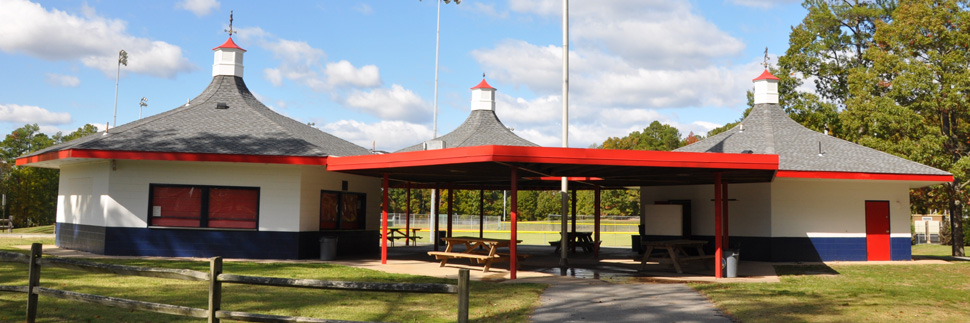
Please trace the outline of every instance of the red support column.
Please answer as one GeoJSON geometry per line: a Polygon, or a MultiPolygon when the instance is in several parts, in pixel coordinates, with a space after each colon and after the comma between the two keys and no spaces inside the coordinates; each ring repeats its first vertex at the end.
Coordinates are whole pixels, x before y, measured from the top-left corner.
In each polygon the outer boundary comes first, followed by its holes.
{"type": "Polygon", "coordinates": [[[729,202],[728,183],[723,181],[722,186],[722,190],[723,226],[723,247],[730,250],[729,239],[729,202]]]}
{"type": "Polygon", "coordinates": [[[387,261],[388,233],[388,228],[389,188],[389,176],[386,172],[383,177],[382,186],[383,190],[382,191],[382,234],[381,245],[382,243],[381,252],[381,263],[386,265],[387,261]]]}
{"type": "Polygon", "coordinates": [[[599,186],[596,186],[594,193],[594,255],[595,259],[599,257],[600,235],[600,221],[601,213],[600,202],[601,191],[599,186]]]}
{"type": "Polygon", "coordinates": [[[447,230],[446,237],[453,237],[452,231],[453,225],[453,217],[454,185],[451,183],[449,183],[448,190],[448,198],[447,203],[448,201],[447,214],[447,230]]]}
{"type": "MultiPolygon", "coordinates": [[[[406,194],[405,217],[406,223],[405,230],[405,234],[411,234],[410,227],[410,207],[411,203],[410,199],[411,199],[410,195],[411,193],[410,186],[410,182],[406,182],[406,194]]],[[[406,246],[409,246],[410,239],[405,239],[406,246]]]]}
{"type": "Polygon", "coordinates": [[[722,247],[722,211],[723,207],[722,202],[722,173],[716,173],[715,176],[714,190],[715,200],[714,206],[715,214],[715,233],[715,278],[722,278],[722,258],[723,254],[722,247]]]}
{"type": "Polygon", "coordinates": [[[517,271],[517,209],[518,171],[517,167],[511,167],[511,179],[510,188],[511,192],[510,211],[511,226],[510,231],[510,279],[516,279],[517,271]]]}

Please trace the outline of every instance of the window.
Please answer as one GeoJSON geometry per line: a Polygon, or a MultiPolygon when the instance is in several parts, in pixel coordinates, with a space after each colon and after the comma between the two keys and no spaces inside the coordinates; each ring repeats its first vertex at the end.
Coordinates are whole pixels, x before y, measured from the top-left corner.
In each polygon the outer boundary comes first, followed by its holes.
{"type": "Polygon", "coordinates": [[[330,191],[321,191],[320,226],[320,230],[348,230],[363,229],[365,226],[365,194],[359,193],[338,192],[330,191]]]}
{"type": "Polygon", "coordinates": [[[149,202],[151,207],[149,221],[152,226],[210,228],[257,229],[259,203],[259,188],[247,187],[220,187],[212,186],[151,184],[149,202]]]}

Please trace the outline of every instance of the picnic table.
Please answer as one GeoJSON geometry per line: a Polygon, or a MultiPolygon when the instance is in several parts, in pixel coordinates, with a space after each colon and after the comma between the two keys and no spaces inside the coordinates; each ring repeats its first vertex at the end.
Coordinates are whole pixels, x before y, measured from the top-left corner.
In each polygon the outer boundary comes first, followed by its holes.
{"type": "MultiPolygon", "coordinates": [[[[509,247],[512,240],[471,237],[445,237],[441,238],[447,245],[444,251],[429,251],[428,255],[434,256],[436,260],[440,260],[440,266],[443,268],[449,259],[463,258],[479,264],[484,264],[483,272],[488,272],[491,267],[494,263],[509,261],[509,254],[498,252],[498,248],[509,247]],[[459,251],[454,248],[457,245],[463,245],[465,250],[459,251]]],[[[524,258],[529,256],[521,254],[517,257],[524,258]]],[[[518,244],[523,241],[517,240],[518,244]]]]}
{"type": "Polygon", "coordinates": [[[394,241],[400,239],[405,239],[407,246],[409,242],[416,243],[416,239],[424,238],[423,237],[417,236],[417,232],[421,230],[420,228],[410,228],[410,235],[405,229],[399,228],[388,228],[388,235],[387,239],[390,241],[392,246],[394,245],[394,241]]]}
{"type": "MultiPolygon", "coordinates": [[[[578,246],[582,248],[585,253],[592,253],[596,243],[592,239],[593,232],[567,232],[568,244],[570,251],[575,253],[578,246]]],[[[555,247],[554,253],[558,254],[561,249],[561,241],[557,240],[558,241],[549,241],[550,245],[555,247]]]]}
{"type": "Polygon", "coordinates": [[[640,242],[647,248],[641,260],[641,270],[645,269],[647,261],[657,261],[660,263],[668,263],[672,264],[677,273],[683,273],[681,265],[690,261],[696,260],[713,259],[714,255],[706,255],[702,247],[708,243],[706,241],[696,240],[669,240],[665,241],[646,241],[640,242]],[[665,254],[660,257],[653,257],[652,252],[655,250],[665,251],[665,254]],[[695,248],[698,254],[695,256],[689,255],[686,251],[687,248],[695,248]]]}

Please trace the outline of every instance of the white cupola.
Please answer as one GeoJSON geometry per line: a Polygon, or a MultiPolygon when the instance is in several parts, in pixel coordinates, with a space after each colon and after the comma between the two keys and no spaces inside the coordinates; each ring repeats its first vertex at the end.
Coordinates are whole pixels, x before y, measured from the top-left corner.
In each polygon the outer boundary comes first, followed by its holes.
{"type": "Polygon", "coordinates": [[[217,76],[221,75],[243,77],[243,53],[247,51],[235,44],[230,36],[225,43],[213,49],[215,53],[214,55],[213,76],[217,76]]]}
{"type": "Polygon", "coordinates": [[[496,89],[490,86],[483,77],[483,79],[479,84],[472,88],[471,87],[472,93],[471,110],[486,110],[495,111],[495,95],[496,89]]]}
{"type": "Polygon", "coordinates": [[[754,87],[754,104],[760,104],[764,103],[775,104],[779,103],[778,85],[779,79],[773,75],[766,69],[759,77],[753,79],[754,87]]]}

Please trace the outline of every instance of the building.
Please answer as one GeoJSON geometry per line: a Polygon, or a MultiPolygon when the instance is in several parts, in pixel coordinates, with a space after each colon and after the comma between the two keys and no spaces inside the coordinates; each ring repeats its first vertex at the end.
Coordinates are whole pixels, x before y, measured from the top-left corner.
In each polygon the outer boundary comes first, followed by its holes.
{"type": "Polygon", "coordinates": [[[256,99],[243,80],[243,50],[230,38],[215,49],[212,81],[198,96],[180,107],[21,157],[17,165],[61,169],[56,218],[56,243],[59,247],[109,255],[297,259],[319,256],[321,236],[338,236],[339,255],[377,253],[379,239],[380,179],[326,172],[327,159],[334,156],[369,155],[369,150],[272,111],[256,99]]]}
{"type": "MultiPolygon", "coordinates": [[[[775,154],[779,156],[778,170],[771,183],[731,184],[729,195],[729,216],[730,248],[739,248],[743,259],[772,261],[911,260],[911,243],[909,190],[951,181],[953,176],[947,172],[807,129],[788,117],[778,103],[777,79],[767,71],[753,80],[755,87],[754,107],[738,125],[724,132],[676,150],[684,152],[775,154]]],[[[680,231],[654,232],[650,239],[668,239],[674,237],[714,238],[713,187],[708,185],[642,186],[641,197],[645,217],[670,217],[669,213],[647,211],[654,204],[679,204],[680,231]]]]}

